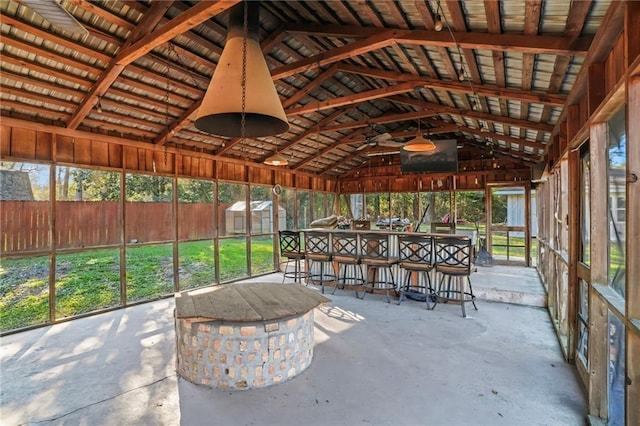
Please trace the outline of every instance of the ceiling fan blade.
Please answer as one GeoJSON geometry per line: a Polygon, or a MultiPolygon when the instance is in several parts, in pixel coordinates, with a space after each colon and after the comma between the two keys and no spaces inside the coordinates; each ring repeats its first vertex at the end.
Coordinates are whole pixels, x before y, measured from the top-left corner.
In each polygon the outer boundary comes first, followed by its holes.
{"type": "Polygon", "coordinates": [[[369,145],[368,143],[367,143],[365,143],[361,145],[356,148],[356,151],[360,151],[370,146],[369,145]]]}
{"type": "Polygon", "coordinates": [[[392,139],[392,135],[389,133],[383,133],[372,137],[370,141],[378,143],[388,141],[392,139]]]}
{"type": "Polygon", "coordinates": [[[391,140],[382,140],[384,141],[379,141],[378,144],[379,146],[390,147],[402,147],[404,144],[404,142],[400,142],[391,140]]]}

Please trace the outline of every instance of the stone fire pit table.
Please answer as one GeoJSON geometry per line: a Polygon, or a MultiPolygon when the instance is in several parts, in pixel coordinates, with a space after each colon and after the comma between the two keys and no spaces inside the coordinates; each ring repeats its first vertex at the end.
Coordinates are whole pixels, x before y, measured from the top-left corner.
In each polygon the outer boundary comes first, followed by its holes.
{"type": "Polygon", "coordinates": [[[203,290],[199,290],[177,294],[175,300],[175,322],[177,357],[177,372],[183,378],[197,384],[224,389],[248,389],[265,387],[291,379],[308,367],[312,361],[314,342],[314,308],[331,301],[319,293],[300,284],[234,283],[203,290]]]}

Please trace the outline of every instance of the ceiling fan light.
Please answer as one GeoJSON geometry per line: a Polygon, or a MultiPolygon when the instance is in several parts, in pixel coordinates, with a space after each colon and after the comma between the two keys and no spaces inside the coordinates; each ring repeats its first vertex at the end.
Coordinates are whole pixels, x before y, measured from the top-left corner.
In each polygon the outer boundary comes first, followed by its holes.
{"type": "Polygon", "coordinates": [[[403,146],[404,151],[418,152],[431,151],[435,149],[436,147],[433,141],[429,139],[426,139],[420,135],[411,140],[403,146]]]}
{"type": "Polygon", "coordinates": [[[283,156],[277,153],[273,155],[264,160],[264,164],[274,166],[283,166],[288,165],[288,160],[283,156]]]}

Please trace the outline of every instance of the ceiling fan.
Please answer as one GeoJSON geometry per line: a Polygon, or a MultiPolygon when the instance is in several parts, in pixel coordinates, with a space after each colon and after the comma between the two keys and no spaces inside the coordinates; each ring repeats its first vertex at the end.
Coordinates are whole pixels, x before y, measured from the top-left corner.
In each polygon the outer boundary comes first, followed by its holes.
{"type": "Polygon", "coordinates": [[[375,130],[372,125],[368,133],[367,133],[365,142],[361,145],[356,148],[356,152],[368,148],[372,148],[377,146],[398,148],[403,146],[403,142],[394,141],[392,135],[387,132],[379,134],[374,134],[375,130]]]}
{"type": "Polygon", "coordinates": [[[88,30],[64,7],[63,0],[32,0],[26,1],[22,0],[21,4],[30,8],[46,20],[53,26],[61,30],[75,35],[84,36],[89,34],[88,30]]]}

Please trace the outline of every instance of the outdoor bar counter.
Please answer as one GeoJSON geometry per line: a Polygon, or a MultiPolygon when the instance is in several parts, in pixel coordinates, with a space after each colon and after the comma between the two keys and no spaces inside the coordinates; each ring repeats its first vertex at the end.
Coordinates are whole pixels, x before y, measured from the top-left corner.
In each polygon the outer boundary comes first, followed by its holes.
{"type": "MultiPolygon", "coordinates": [[[[314,231],[326,232],[329,236],[330,246],[330,250],[333,250],[332,235],[342,235],[349,234],[356,235],[375,234],[388,236],[388,247],[390,256],[398,256],[399,245],[398,240],[398,235],[406,235],[432,237],[455,237],[470,240],[473,253],[477,238],[477,231],[473,230],[458,230],[452,233],[395,231],[387,229],[372,229],[368,230],[354,229],[338,229],[332,228],[313,227],[299,230],[304,241],[305,232],[314,231]]],[[[393,264],[390,269],[391,278],[384,278],[386,282],[393,281],[397,289],[406,279],[406,271],[397,264],[393,264]]],[[[374,291],[378,289],[374,282],[377,268],[374,270],[366,265],[361,265],[364,270],[365,281],[368,285],[370,290],[374,291]]],[[[318,276],[318,262],[307,262],[307,269],[311,276],[318,276]]],[[[361,247],[357,245],[352,248],[361,256],[371,249],[370,247],[361,247]]],[[[338,279],[343,280],[344,278],[336,267],[333,275],[338,279]]],[[[329,280],[327,284],[332,285],[336,285],[329,280]]]]}
{"type": "Polygon", "coordinates": [[[175,316],[177,363],[177,372],[183,378],[197,384],[223,389],[247,389],[264,387],[289,380],[307,368],[313,359],[314,329],[314,308],[331,301],[315,291],[298,284],[244,283],[235,283],[177,294],[175,300],[175,316]]]}

